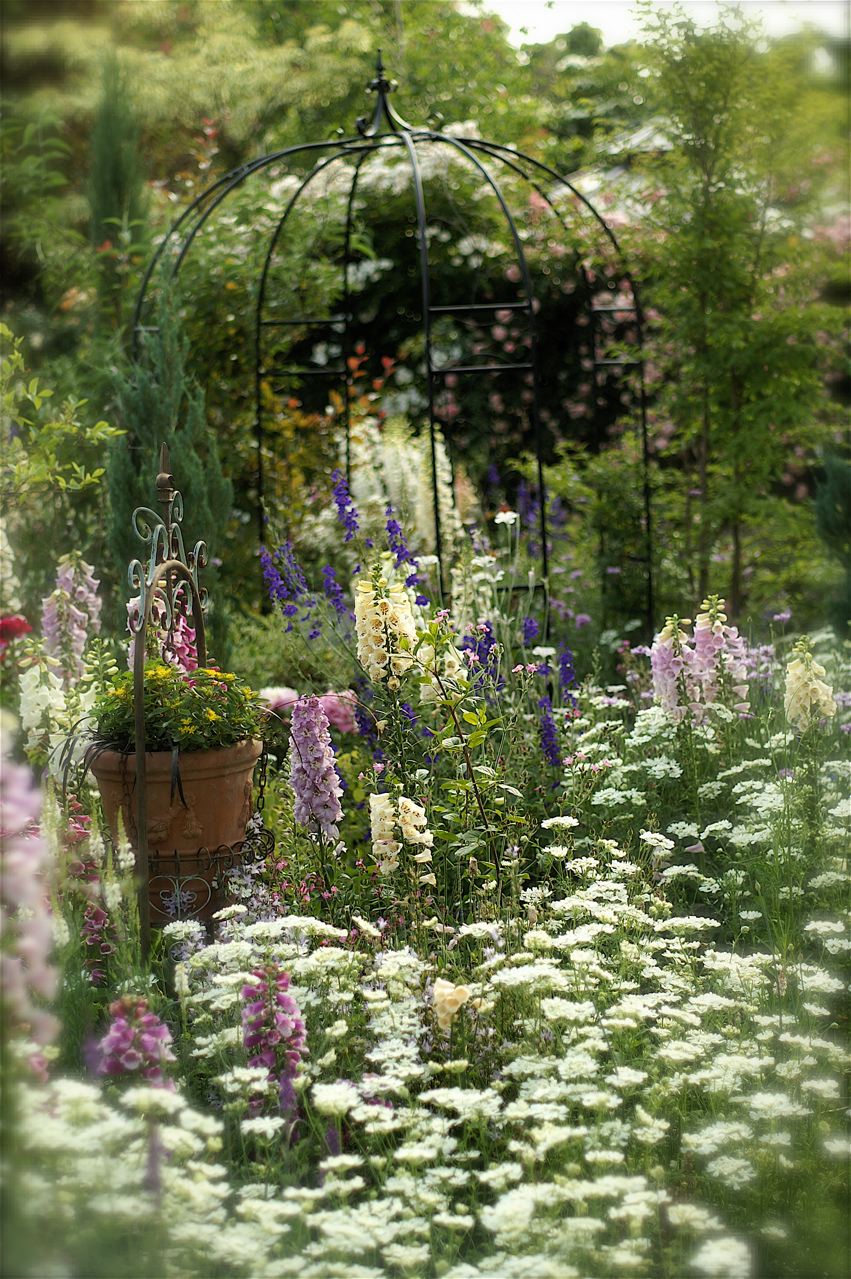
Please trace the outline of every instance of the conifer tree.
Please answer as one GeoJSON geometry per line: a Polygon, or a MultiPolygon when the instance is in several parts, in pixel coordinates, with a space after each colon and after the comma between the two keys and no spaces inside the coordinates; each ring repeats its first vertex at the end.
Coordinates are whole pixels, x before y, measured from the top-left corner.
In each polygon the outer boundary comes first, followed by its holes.
{"type": "Polygon", "coordinates": [[[99,250],[100,290],[111,319],[120,320],[121,257],[134,250],[145,252],[148,201],[139,145],[139,129],[126,79],[114,54],[104,62],[101,97],[92,128],[87,193],[91,212],[89,234],[92,245],[99,250]]]}
{"type": "Polygon", "coordinates": [[[187,368],[188,340],[182,330],[177,293],[164,291],[157,307],[157,328],[147,333],[139,362],[115,376],[116,423],[127,433],[111,448],[107,470],[109,495],[108,540],[122,583],[128,561],[140,553],[141,544],[132,529],[131,516],[136,506],[152,506],[161,442],[169,447],[171,467],[185,502],[183,537],[188,552],[199,538],[206,541],[210,562],[202,577],[213,601],[208,616],[208,648],[223,662],[226,637],[222,609],[216,607],[216,572],[214,562],[232,503],[232,485],[223,475],[216,440],[207,426],[204,392],[187,368]]]}

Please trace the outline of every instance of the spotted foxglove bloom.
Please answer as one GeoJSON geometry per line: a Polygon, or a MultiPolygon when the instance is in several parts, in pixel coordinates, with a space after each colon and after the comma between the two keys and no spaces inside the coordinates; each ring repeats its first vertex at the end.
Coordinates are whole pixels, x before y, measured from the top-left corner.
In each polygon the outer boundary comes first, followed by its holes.
{"type": "Polygon", "coordinates": [[[389,874],[398,867],[398,857],[402,845],[396,834],[396,809],[392,798],[386,793],[369,795],[369,802],[372,845],[373,855],[382,874],[389,874]]]}
{"type": "Polygon", "coordinates": [[[143,1078],[155,1086],[174,1091],[174,1083],[164,1074],[164,1067],[176,1060],[171,1050],[171,1034],[168,1028],[150,1008],[144,998],[128,995],[110,1004],[111,1025],[97,1046],[97,1073],[104,1076],[143,1078]]]}
{"type": "Polygon", "coordinates": [[[747,653],[745,644],[736,627],[727,625],[727,616],[723,611],[723,603],[718,596],[710,596],[703,603],[695,620],[692,647],[693,654],[689,669],[688,683],[694,709],[699,719],[703,713],[702,708],[732,694],[736,710],[748,711],[747,653]]]}
{"type": "Polygon", "coordinates": [[[395,802],[389,794],[373,794],[369,798],[373,855],[382,874],[390,874],[398,868],[403,842],[410,847],[413,861],[418,867],[417,876],[419,884],[435,886],[435,875],[428,868],[432,861],[433,833],[428,829],[427,816],[424,808],[408,797],[402,796],[395,802]]]}
{"type": "MultiPolygon", "coordinates": [[[[243,1039],[250,1067],[267,1069],[269,1082],[277,1088],[279,1109],[284,1114],[292,1114],[297,1106],[293,1082],[306,1043],[306,1034],[301,1012],[295,1000],[288,992],[290,979],[287,973],[273,964],[265,968],[254,970],[241,991],[243,1039]]],[[[255,1111],[263,1104],[256,1098],[252,1104],[255,1111]]]]}
{"type": "Polygon", "coordinates": [[[806,640],[800,640],[795,647],[795,655],[787,666],[784,703],[786,716],[792,726],[804,731],[821,718],[831,718],[835,713],[837,708],[831,688],[822,678],[826,669],[813,659],[806,640]]]}
{"type": "Polygon", "coordinates": [[[68,722],[66,691],[61,680],[56,673],[53,661],[42,656],[19,676],[20,720],[25,749],[30,759],[42,762],[56,740],[64,740],[68,722]]]}
{"type": "Polygon", "coordinates": [[[355,586],[355,617],[358,660],[372,681],[385,682],[392,691],[400,688],[400,677],[406,674],[412,662],[411,652],[416,642],[416,633],[410,600],[405,588],[399,583],[388,586],[384,577],[370,581],[359,577],[355,586]]]}
{"type": "Polygon", "coordinates": [[[686,713],[686,706],[681,703],[681,694],[684,681],[683,673],[693,654],[688,645],[688,635],[681,627],[690,624],[690,619],[681,619],[674,615],[666,619],[666,624],[656,637],[651,650],[651,663],[655,699],[678,723],[686,713]]]}
{"type": "Polygon", "coordinates": [[[326,838],[335,840],[340,836],[337,823],[342,817],[341,797],[342,790],[335,766],[335,758],[329,732],[329,720],[318,697],[301,697],[293,709],[290,737],[291,751],[291,782],[295,795],[295,820],[312,830],[318,829],[326,838]]]}
{"type": "Polygon", "coordinates": [[[21,597],[21,590],[15,569],[13,551],[8,541],[4,527],[0,524],[0,611],[19,614],[22,608],[21,597]]]}
{"type": "MultiPolygon", "coordinates": [[[[147,630],[155,634],[160,655],[164,662],[184,671],[191,671],[198,668],[198,658],[195,628],[191,625],[186,614],[185,598],[181,590],[176,593],[174,622],[170,631],[166,623],[166,613],[164,601],[154,598],[151,617],[147,630]]],[[[136,626],[139,610],[138,598],[127,602],[128,625],[131,635],[128,651],[128,665],[131,670],[135,662],[136,626]]]]}
{"type": "Polygon", "coordinates": [[[472,993],[469,987],[464,985],[456,985],[444,978],[436,978],[433,987],[432,996],[436,1017],[439,1027],[443,1030],[449,1030],[453,1020],[462,1006],[469,1001],[472,993]]]}
{"type": "MultiPolygon", "coordinates": [[[[47,837],[38,829],[42,814],[42,800],[29,769],[15,764],[4,755],[0,769],[0,927],[4,940],[0,956],[0,985],[9,1026],[26,1031],[29,1038],[40,1044],[48,1044],[55,1037],[57,1022],[41,1005],[56,993],[57,975],[50,961],[54,935],[47,897],[46,878],[49,870],[50,854],[47,837]]],[[[11,724],[4,714],[2,728],[3,739],[11,737],[11,724]]]]}
{"type": "Polygon", "coordinates": [[[58,661],[63,683],[67,688],[84,674],[83,654],[89,637],[100,632],[101,601],[97,592],[99,583],[93,576],[93,567],[78,557],[69,554],[59,561],[54,592],[42,600],[42,630],[46,652],[58,661]]]}

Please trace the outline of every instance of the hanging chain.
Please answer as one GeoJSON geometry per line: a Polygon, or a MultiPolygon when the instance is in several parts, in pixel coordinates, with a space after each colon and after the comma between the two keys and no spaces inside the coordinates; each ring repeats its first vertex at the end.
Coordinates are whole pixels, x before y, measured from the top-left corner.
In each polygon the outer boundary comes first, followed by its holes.
{"type": "Polygon", "coordinates": [[[257,786],[257,798],[255,808],[256,814],[262,814],[265,804],[265,793],[267,781],[268,765],[268,754],[265,742],[258,763],[257,786]]]}

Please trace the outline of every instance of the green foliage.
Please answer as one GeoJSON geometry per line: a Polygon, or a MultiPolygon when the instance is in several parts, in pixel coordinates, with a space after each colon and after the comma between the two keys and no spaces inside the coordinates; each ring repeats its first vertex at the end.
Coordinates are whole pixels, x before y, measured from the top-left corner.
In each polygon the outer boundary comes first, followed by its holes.
{"type": "Polygon", "coordinates": [[[104,63],[101,100],[95,118],[91,136],[91,158],[87,192],[91,211],[89,231],[91,243],[99,253],[100,285],[105,301],[112,298],[113,308],[117,303],[116,294],[121,285],[117,270],[121,264],[121,257],[115,251],[119,243],[125,248],[131,244],[142,251],[148,203],[139,151],[139,131],[125,78],[113,53],[104,63]]]}
{"type": "Polygon", "coordinates": [[[844,579],[839,588],[839,593],[829,604],[830,619],[840,637],[847,637],[851,626],[851,461],[835,452],[827,453],[823,461],[824,475],[817,488],[815,504],[817,530],[831,556],[838,560],[840,569],[844,570],[844,579]]]}
{"type": "Polygon", "coordinates": [[[5,325],[0,324],[0,340],[5,348],[0,365],[0,402],[2,406],[2,433],[0,437],[0,500],[4,515],[6,533],[16,559],[15,571],[21,582],[24,610],[32,619],[41,596],[50,589],[58,555],[73,544],[88,556],[97,534],[98,503],[107,447],[121,437],[121,431],[103,421],[90,422],[84,414],[86,401],[69,399],[57,405],[53,391],[26,370],[20,342],[5,325]]]}
{"type": "Polygon", "coordinates": [[[88,196],[91,209],[90,237],[95,245],[114,237],[116,227],[126,227],[143,222],[148,207],[139,152],[139,132],[124,76],[115,57],[111,56],[104,63],[102,97],[94,122],[91,138],[91,166],[88,184],[88,196]]]}
{"type": "MultiPolygon", "coordinates": [[[[233,674],[203,667],[189,673],[160,661],[148,661],[145,666],[144,697],[146,749],[150,751],[167,751],[176,745],[186,752],[224,748],[259,735],[262,723],[261,706],[256,694],[233,674]]],[[[94,709],[98,738],[114,749],[125,752],[134,750],[135,732],[132,671],[122,671],[97,698],[94,709]]]]}
{"type": "Polygon", "coordinates": [[[309,643],[295,627],[289,634],[282,626],[279,615],[260,617],[231,617],[230,630],[232,636],[231,663],[251,685],[258,687],[277,686],[292,686],[300,693],[323,693],[329,690],[346,687],[350,676],[350,670],[333,645],[318,639],[309,643]]]}
{"type": "Polygon", "coordinates": [[[147,334],[140,361],[117,375],[115,389],[118,417],[126,431],[126,437],[111,449],[107,467],[110,502],[107,530],[116,580],[123,581],[127,563],[140,554],[140,544],[130,521],[134,508],[151,504],[161,443],[168,444],[171,468],[185,502],[186,518],[182,531],[188,549],[199,540],[206,541],[212,564],[205,571],[205,581],[211,596],[212,638],[220,660],[225,639],[223,611],[216,608],[216,569],[213,560],[221,544],[223,530],[231,514],[231,485],[223,474],[215,438],[206,425],[204,392],[187,371],[188,342],[182,330],[176,297],[165,295],[158,307],[156,332],[147,334]]]}
{"type": "Polygon", "coordinates": [[[648,10],[652,73],[648,91],[668,140],[667,154],[653,161],[652,181],[657,187],[649,235],[639,245],[650,280],[648,294],[662,315],[653,333],[652,353],[659,370],[654,408],[657,422],[673,423],[672,443],[663,440],[663,466],[678,465],[681,507],[681,550],[691,587],[701,597],[714,585],[726,596],[732,613],[741,615],[748,598],[747,578],[764,546],[747,539],[747,527],[763,526],[765,509],[794,497],[787,470],[792,447],[811,448],[825,426],[824,393],[817,352],[817,335],[824,321],[812,293],[811,258],[799,233],[807,204],[786,194],[792,177],[810,162],[814,139],[801,140],[794,125],[800,82],[779,54],[759,51],[751,26],[729,13],[706,32],[675,10],[648,10]]]}

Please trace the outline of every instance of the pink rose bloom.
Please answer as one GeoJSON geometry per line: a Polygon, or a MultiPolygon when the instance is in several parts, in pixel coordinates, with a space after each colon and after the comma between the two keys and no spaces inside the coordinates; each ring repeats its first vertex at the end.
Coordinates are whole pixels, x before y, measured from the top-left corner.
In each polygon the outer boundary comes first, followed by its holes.
{"type": "Polygon", "coordinates": [[[319,697],[319,701],[331,726],[342,733],[353,734],[357,732],[357,725],[354,712],[357,698],[353,690],[346,690],[339,692],[329,691],[319,697]]]}
{"type": "Polygon", "coordinates": [[[292,688],[285,686],[281,687],[268,687],[260,690],[259,696],[268,704],[271,710],[279,714],[284,713],[289,713],[299,697],[298,692],[292,688]]]}

